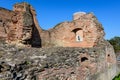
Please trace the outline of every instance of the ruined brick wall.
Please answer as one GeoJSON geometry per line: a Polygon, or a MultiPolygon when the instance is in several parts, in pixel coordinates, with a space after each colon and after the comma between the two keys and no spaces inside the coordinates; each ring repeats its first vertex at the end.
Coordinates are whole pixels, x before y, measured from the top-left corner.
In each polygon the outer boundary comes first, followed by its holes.
{"type": "Polygon", "coordinates": [[[40,33],[42,41],[43,48],[45,46],[55,46],[70,47],[92,47],[96,45],[99,40],[103,40],[104,35],[104,31],[102,26],[98,21],[95,16],[91,13],[85,14],[85,13],[81,15],[81,14],[81,13],[77,13],[77,14],[74,14],[74,18],[75,18],[73,21],[69,22],[64,22],[59,24],[52,29],[48,30],[49,31],[44,31],[40,33]],[[78,14],[79,14],[80,14],[79,16],[78,14]]]}
{"type": "Polygon", "coordinates": [[[9,30],[10,24],[11,26],[11,19],[13,14],[14,16],[14,12],[3,8],[0,8],[0,38],[6,39],[7,38],[7,34],[9,30]]]}
{"type": "MultiPolygon", "coordinates": [[[[17,14],[15,15],[14,15],[13,19],[17,20],[12,24],[17,28],[13,29],[15,30],[14,33],[16,35],[15,38],[17,39],[13,40],[16,42],[17,40],[19,44],[20,43],[27,45],[31,45],[32,37],[32,33],[34,25],[33,19],[32,15],[30,11],[30,5],[26,3],[22,3],[18,4],[15,4],[14,7],[13,11],[17,14]]],[[[13,34],[11,34],[11,38],[14,39],[13,36],[13,34]]],[[[14,28],[13,27],[12,25],[10,29],[14,28]]]]}
{"type": "Polygon", "coordinates": [[[85,14],[87,13],[82,12],[75,13],[73,17],[73,21],[69,22],[64,22],[57,25],[52,29],[48,30],[43,30],[40,28],[36,18],[36,14],[34,9],[29,4],[25,3],[18,3],[20,4],[15,4],[14,7],[13,11],[8,10],[1,8],[0,9],[0,38],[5,39],[6,42],[11,43],[18,45],[30,46],[35,47],[44,47],[39,49],[35,48],[20,48],[13,46],[7,44],[0,41],[0,51],[1,49],[0,56],[0,79],[12,79],[10,80],[17,79],[22,79],[22,80],[26,79],[31,80],[35,79],[42,80],[57,80],[55,79],[64,80],[111,80],[116,74],[116,59],[113,48],[108,42],[104,40],[104,30],[102,26],[98,21],[95,16],[91,13],[85,14]],[[52,47],[50,48],[45,48],[47,47],[52,47]],[[73,48],[68,48],[71,47],[73,48]],[[79,48],[74,48],[77,47],[79,48]]]}
{"type": "Polygon", "coordinates": [[[74,14],[73,17],[73,21],[69,22],[64,22],[57,25],[52,29],[46,31],[41,29],[36,18],[36,13],[32,6],[26,3],[19,3],[14,5],[13,11],[11,11],[3,9],[0,12],[1,15],[0,16],[1,20],[5,22],[6,23],[0,22],[1,27],[0,28],[2,34],[1,37],[5,37],[7,42],[10,43],[18,44],[27,45],[35,47],[60,47],[58,46],[67,47],[91,47],[96,46],[98,41],[103,40],[104,33],[102,25],[99,23],[95,16],[91,13],[86,14],[85,12],[79,12],[74,14]],[[5,17],[8,16],[9,14],[9,17],[5,17]]]}
{"type": "Polygon", "coordinates": [[[38,46],[40,47],[41,45],[40,34],[39,32],[41,29],[38,24],[36,17],[36,15],[35,11],[32,7],[32,6],[27,3],[17,3],[19,4],[15,4],[13,8],[13,11],[12,11],[5,9],[1,8],[0,11],[0,33],[1,31],[0,38],[4,39],[3,38],[3,36],[7,43],[8,41],[9,45],[10,43],[23,46],[38,46]]]}

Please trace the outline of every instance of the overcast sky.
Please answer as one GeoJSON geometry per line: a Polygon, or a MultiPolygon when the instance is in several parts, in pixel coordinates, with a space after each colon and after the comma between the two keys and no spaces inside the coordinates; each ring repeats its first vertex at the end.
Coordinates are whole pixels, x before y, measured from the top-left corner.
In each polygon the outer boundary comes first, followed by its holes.
{"type": "Polygon", "coordinates": [[[57,24],[61,22],[67,21],[71,21],[73,13],[78,12],[85,12],[90,13],[88,12],[93,12],[98,19],[99,21],[103,26],[105,30],[106,35],[105,38],[108,39],[109,39],[115,36],[120,36],[120,0],[0,0],[0,7],[3,7],[12,10],[12,7],[14,3],[25,1],[31,4],[35,9],[37,14],[37,18],[41,27],[46,30],[53,27],[57,24]]]}

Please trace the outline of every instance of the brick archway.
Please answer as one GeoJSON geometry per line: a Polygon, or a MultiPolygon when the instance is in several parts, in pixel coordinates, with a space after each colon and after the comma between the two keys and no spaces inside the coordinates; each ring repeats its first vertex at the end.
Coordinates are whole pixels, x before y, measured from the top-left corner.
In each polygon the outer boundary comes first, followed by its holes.
{"type": "Polygon", "coordinates": [[[79,42],[83,41],[83,30],[81,28],[77,28],[71,31],[75,33],[75,39],[78,43],[79,42]]]}

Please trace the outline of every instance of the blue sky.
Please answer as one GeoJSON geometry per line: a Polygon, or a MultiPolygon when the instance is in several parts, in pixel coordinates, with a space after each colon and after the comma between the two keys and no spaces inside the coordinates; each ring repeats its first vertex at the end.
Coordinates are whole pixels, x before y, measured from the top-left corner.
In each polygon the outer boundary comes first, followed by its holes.
{"type": "Polygon", "coordinates": [[[98,19],[99,21],[103,26],[105,30],[106,35],[105,38],[108,39],[109,39],[115,36],[120,36],[120,5],[120,0],[0,0],[0,7],[3,7],[12,10],[12,7],[14,3],[25,1],[31,4],[35,9],[37,14],[37,18],[41,27],[46,30],[53,27],[57,24],[61,22],[67,21],[71,21],[73,13],[82,11],[83,12],[93,12],[98,19]]]}

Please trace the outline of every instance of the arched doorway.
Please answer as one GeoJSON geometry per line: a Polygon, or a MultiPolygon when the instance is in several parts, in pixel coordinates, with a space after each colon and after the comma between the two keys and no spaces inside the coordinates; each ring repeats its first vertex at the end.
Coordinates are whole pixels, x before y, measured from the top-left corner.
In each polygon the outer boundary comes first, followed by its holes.
{"type": "Polygon", "coordinates": [[[83,30],[81,28],[77,28],[71,31],[74,32],[76,37],[75,38],[76,41],[79,42],[83,41],[83,30]]]}

